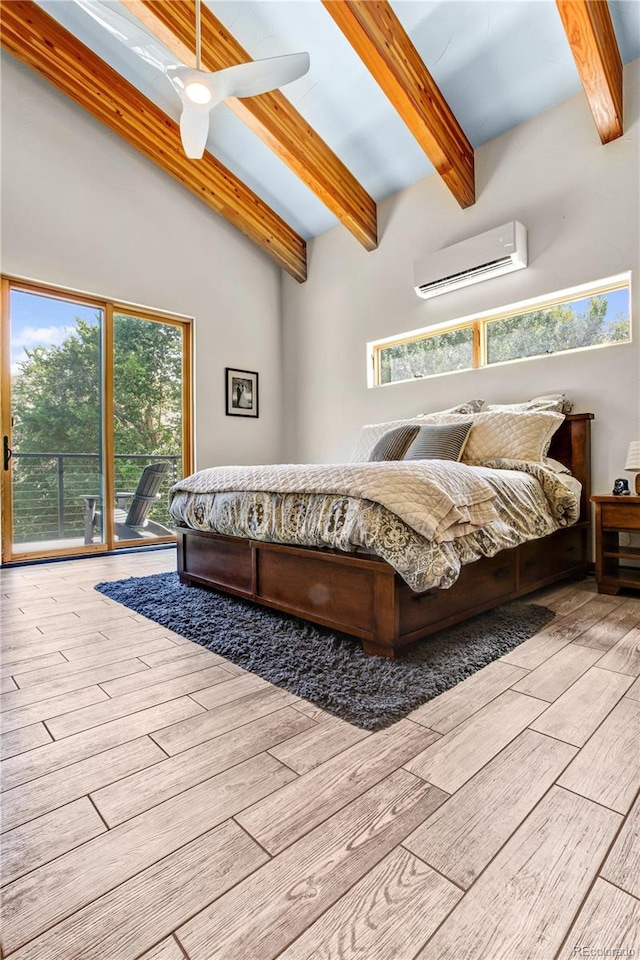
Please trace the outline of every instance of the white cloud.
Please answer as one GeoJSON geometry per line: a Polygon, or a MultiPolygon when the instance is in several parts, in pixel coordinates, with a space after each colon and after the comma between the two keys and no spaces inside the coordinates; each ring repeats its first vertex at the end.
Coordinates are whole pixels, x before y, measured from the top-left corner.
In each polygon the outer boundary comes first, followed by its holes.
{"type": "Polygon", "coordinates": [[[74,328],[67,325],[60,326],[36,327],[26,326],[20,330],[12,332],[11,345],[11,370],[12,376],[19,372],[19,363],[27,359],[25,348],[34,348],[38,346],[48,347],[54,345],[60,345],[74,328]]]}

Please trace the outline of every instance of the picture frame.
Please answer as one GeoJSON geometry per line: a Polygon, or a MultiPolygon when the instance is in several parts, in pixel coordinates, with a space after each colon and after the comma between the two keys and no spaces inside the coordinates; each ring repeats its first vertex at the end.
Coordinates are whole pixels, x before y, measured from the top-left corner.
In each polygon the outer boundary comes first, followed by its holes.
{"type": "Polygon", "coordinates": [[[225,372],[225,386],[226,416],[232,416],[259,418],[258,372],[226,367],[225,372]]]}

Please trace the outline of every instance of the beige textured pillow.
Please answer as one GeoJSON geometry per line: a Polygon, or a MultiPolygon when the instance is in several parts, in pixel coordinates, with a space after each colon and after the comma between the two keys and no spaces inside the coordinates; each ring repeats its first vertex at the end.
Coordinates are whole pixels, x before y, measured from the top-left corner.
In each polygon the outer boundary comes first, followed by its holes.
{"type": "Polygon", "coordinates": [[[547,451],[551,438],[564,420],[564,415],[551,411],[513,412],[482,412],[475,415],[473,425],[462,458],[464,462],[474,462],[498,458],[518,459],[534,462],[542,462],[547,451]]]}

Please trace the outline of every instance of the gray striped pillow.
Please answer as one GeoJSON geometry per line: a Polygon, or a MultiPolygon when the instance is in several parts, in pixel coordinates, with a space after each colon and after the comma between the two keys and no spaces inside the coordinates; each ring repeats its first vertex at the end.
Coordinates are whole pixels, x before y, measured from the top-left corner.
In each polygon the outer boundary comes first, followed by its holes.
{"type": "Polygon", "coordinates": [[[377,461],[389,461],[402,460],[407,450],[418,433],[419,427],[416,425],[404,425],[387,432],[381,437],[375,445],[368,459],[370,462],[377,461]]]}
{"type": "Polygon", "coordinates": [[[421,426],[417,435],[405,453],[403,460],[418,460],[435,459],[459,461],[468,438],[473,422],[469,420],[453,424],[433,424],[421,426]]]}

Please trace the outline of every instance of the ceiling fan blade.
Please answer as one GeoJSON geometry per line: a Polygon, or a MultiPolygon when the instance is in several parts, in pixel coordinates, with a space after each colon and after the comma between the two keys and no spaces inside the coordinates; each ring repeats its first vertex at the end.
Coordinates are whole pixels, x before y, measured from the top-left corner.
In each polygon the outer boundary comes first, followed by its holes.
{"type": "MultiPolygon", "coordinates": [[[[291,54],[244,63],[218,71],[211,72],[191,68],[180,62],[159,42],[143,28],[137,25],[100,0],[76,0],[74,2],[114,37],[139,57],[166,75],[182,102],[183,107],[180,122],[181,139],[187,158],[200,159],[203,155],[209,131],[209,114],[212,108],[228,97],[246,97],[255,96],[285,85],[304,75],[309,70],[310,60],[308,53],[291,54]]],[[[197,28],[197,45],[201,36],[197,28]]]]}
{"type": "Polygon", "coordinates": [[[209,109],[198,106],[193,106],[183,100],[183,109],[180,120],[180,128],[182,143],[187,157],[191,159],[202,159],[209,131],[209,109]]]}
{"type": "Polygon", "coordinates": [[[246,97],[255,96],[285,85],[303,76],[309,70],[310,58],[308,53],[299,53],[258,60],[230,67],[210,74],[212,82],[220,99],[231,97],[246,97]]]}
{"type": "Polygon", "coordinates": [[[135,24],[112,8],[97,0],[75,0],[76,4],[113,36],[138,56],[157,69],[163,72],[168,68],[178,65],[179,61],[171,54],[152,36],[145,30],[135,24]]]}

